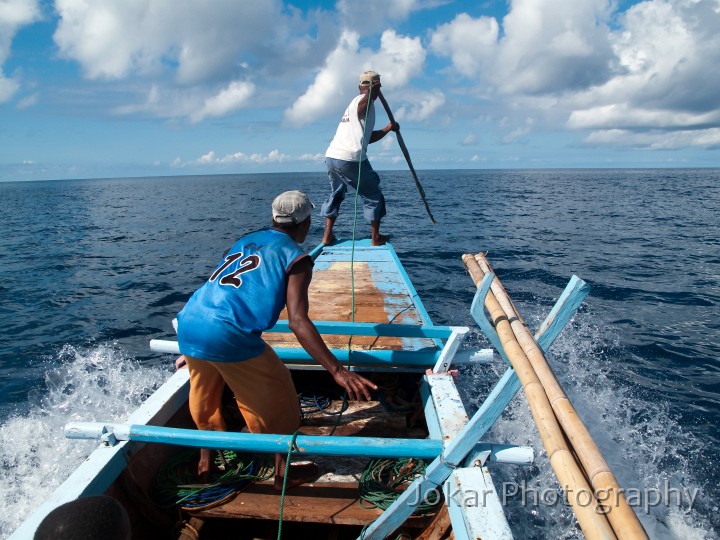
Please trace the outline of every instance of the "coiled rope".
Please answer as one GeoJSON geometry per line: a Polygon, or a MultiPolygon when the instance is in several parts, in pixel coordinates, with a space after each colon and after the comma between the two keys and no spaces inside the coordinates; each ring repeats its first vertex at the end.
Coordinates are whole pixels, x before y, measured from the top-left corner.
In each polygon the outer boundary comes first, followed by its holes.
{"type": "Polygon", "coordinates": [[[268,459],[263,459],[229,450],[225,450],[216,453],[214,465],[222,473],[209,483],[198,483],[195,469],[198,458],[198,449],[184,449],[171,457],[157,475],[153,485],[154,498],[161,507],[179,507],[190,510],[217,506],[227,501],[239,491],[254,482],[271,478],[274,473],[274,468],[268,459]]]}
{"type": "MultiPolygon", "coordinates": [[[[359,481],[360,505],[364,508],[376,507],[385,510],[404,492],[415,479],[423,475],[428,463],[423,459],[408,458],[406,459],[374,459],[369,462],[362,474],[359,481]]],[[[415,508],[414,514],[424,514],[434,511],[443,499],[442,494],[435,490],[430,490],[415,508]]]]}

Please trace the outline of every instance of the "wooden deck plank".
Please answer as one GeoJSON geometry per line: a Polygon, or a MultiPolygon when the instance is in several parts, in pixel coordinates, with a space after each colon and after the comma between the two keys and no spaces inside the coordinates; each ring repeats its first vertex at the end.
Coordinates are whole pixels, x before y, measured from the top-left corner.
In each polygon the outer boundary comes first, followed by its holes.
{"type": "MultiPolygon", "coordinates": [[[[363,526],[377,518],[382,512],[376,508],[362,508],[359,503],[357,484],[329,482],[304,485],[293,488],[286,493],[283,512],[283,520],[293,522],[320,523],[363,526]]],[[[235,498],[222,506],[191,512],[195,516],[207,518],[253,518],[279,520],[280,495],[269,482],[260,482],[250,486],[235,498]]],[[[406,526],[424,527],[430,520],[432,516],[413,516],[407,521],[406,526]]]]}
{"type": "MultiPolygon", "coordinates": [[[[365,248],[356,253],[357,257],[353,265],[355,290],[353,318],[353,301],[350,275],[351,265],[348,259],[347,248],[341,248],[328,253],[324,252],[318,260],[309,291],[310,316],[312,320],[408,324],[423,324],[421,318],[390,253],[383,250],[365,248]]],[[[352,349],[365,350],[416,350],[436,347],[431,339],[354,336],[351,343],[352,349]]],[[[263,337],[273,347],[300,347],[293,334],[266,333],[263,337]]],[[[328,348],[348,348],[349,336],[328,336],[322,336],[328,348]]],[[[280,320],[287,320],[287,313],[285,309],[280,316],[280,320]]]]}

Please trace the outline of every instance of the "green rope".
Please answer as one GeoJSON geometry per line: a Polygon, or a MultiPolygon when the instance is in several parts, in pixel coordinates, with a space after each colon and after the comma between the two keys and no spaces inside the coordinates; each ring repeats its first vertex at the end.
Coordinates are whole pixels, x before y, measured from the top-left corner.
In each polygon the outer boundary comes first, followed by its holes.
{"type": "MultiPolygon", "coordinates": [[[[360,160],[358,164],[358,173],[354,199],[354,211],[351,250],[351,264],[350,268],[351,274],[351,320],[355,323],[355,287],[354,262],[357,224],[358,218],[358,199],[361,181],[361,173],[363,158],[367,156],[365,150],[366,146],[365,142],[367,133],[367,122],[369,115],[369,110],[372,103],[372,86],[370,86],[368,93],[368,106],[366,107],[365,120],[363,127],[363,136],[361,144],[361,151],[360,160]]],[[[352,335],[348,342],[348,370],[351,369],[351,352],[352,335]]]]}
{"type": "Polygon", "coordinates": [[[155,501],[162,507],[178,507],[194,509],[215,505],[225,500],[254,481],[261,481],[272,477],[274,470],[266,459],[226,450],[216,453],[213,472],[215,477],[211,482],[199,483],[194,469],[197,463],[198,449],[184,449],[169,459],[158,473],[153,484],[153,493],[155,501]]]}
{"type": "Polygon", "coordinates": [[[280,540],[282,535],[282,528],[284,508],[285,496],[287,480],[290,472],[290,465],[291,457],[295,444],[296,439],[300,431],[296,430],[293,435],[289,446],[285,464],[285,468],[282,487],[279,514],[279,519],[277,540],[280,540]]]}
{"type": "MultiPolygon", "coordinates": [[[[358,165],[358,174],[354,200],[354,213],[352,233],[351,254],[351,320],[355,323],[355,286],[354,263],[356,236],[358,216],[358,199],[361,180],[361,170],[364,153],[365,144],[362,143],[360,161],[358,165]]],[[[287,456],[281,496],[277,540],[281,540],[286,484],[289,474],[290,462],[291,456],[299,430],[293,434],[287,456]]],[[[366,135],[367,122],[372,94],[372,87],[370,87],[368,95],[368,106],[366,107],[365,122],[363,128],[363,143],[364,143],[366,135]]],[[[332,430],[332,435],[337,427],[344,411],[347,407],[346,395],[342,394],[343,405],[332,430]]],[[[348,342],[348,364],[347,369],[351,370],[351,349],[352,335],[348,342]]]]}
{"type": "MultiPolygon", "coordinates": [[[[377,507],[384,511],[392,505],[395,501],[408,487],[415,479],[423,475],[427,466],[427,462],[420,459],[410,458],[406,459],[374,459],[369,462],[362,474],[358,483],[360,496],[359,503],[363,508],[377,507]]],[[[434,511],[442,500],[441,494],[436,491],[430,491],[418,505],[413,514],[424,514],[434,511]]]]}

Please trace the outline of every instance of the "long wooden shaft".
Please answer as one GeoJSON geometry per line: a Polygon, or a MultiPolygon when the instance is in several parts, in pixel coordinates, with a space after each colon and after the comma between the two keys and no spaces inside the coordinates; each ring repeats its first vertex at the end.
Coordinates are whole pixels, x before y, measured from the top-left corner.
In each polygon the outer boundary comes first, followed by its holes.
{"type": "MultiPolygon", "coordinates": [[[[395,133],[402,152],[405,158],[414,180],[416,186],[419,192],[427,213],[433,224],[437,223],[430,210],[423,187],[420,183],[412,163],[409,153],[399,130],[395,133]]],[[[394,124],[395,122],[393,115],[386,100],[381,92],[378,92],[378,96],[383,105],[384,108],[390,121],[394,124]]]]}
{"type": "MultiPolygon", "coordinates": [[[[612,539],[616,537],[608,521],[602,513],[595,497],[581,469],[569,448],[561,428],[557,421],[547,396],[537,375],[513,333],[509,320],[492,291],[489,291],[485,303],[503,348],[515,371],[523,388],[532,414],[550,462],[563,489],[586,538],[591,539],[612,539]]],[[[477,286],[482,281],[483,273],[473,255],[464,255],[463,260],[477,286]]]]}
{"type": "MultiPolygon", "coordinates": [[[[559,383],[544,354],[528,328],[519,316],[515,307],[500,281],[496,278],[491,289],[509,320],[517,340],[531,364],[546,393],[555,414],[571,444],[596,494],[601,498],[600,503],[607,508],[608,519],[618,535],[622,532],[622,538],[639,539],[646,539],[647,535],[635,513],[629,505],[620,486],[598,447],[559,383]]],[[[484,254],[479,254],[474,257],[484,273],[494,273],[484,254]]]]}

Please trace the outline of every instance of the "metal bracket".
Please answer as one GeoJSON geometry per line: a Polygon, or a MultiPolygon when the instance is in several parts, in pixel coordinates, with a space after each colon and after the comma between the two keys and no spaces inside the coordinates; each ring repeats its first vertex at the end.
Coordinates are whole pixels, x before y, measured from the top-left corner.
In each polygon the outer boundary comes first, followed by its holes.
{"type": "Polygon", "coordinates": [[[103,426],[100,438],[102,444],[109,447],[114,446],[119,442],[114,433],[111,427],[103,426]]]}

